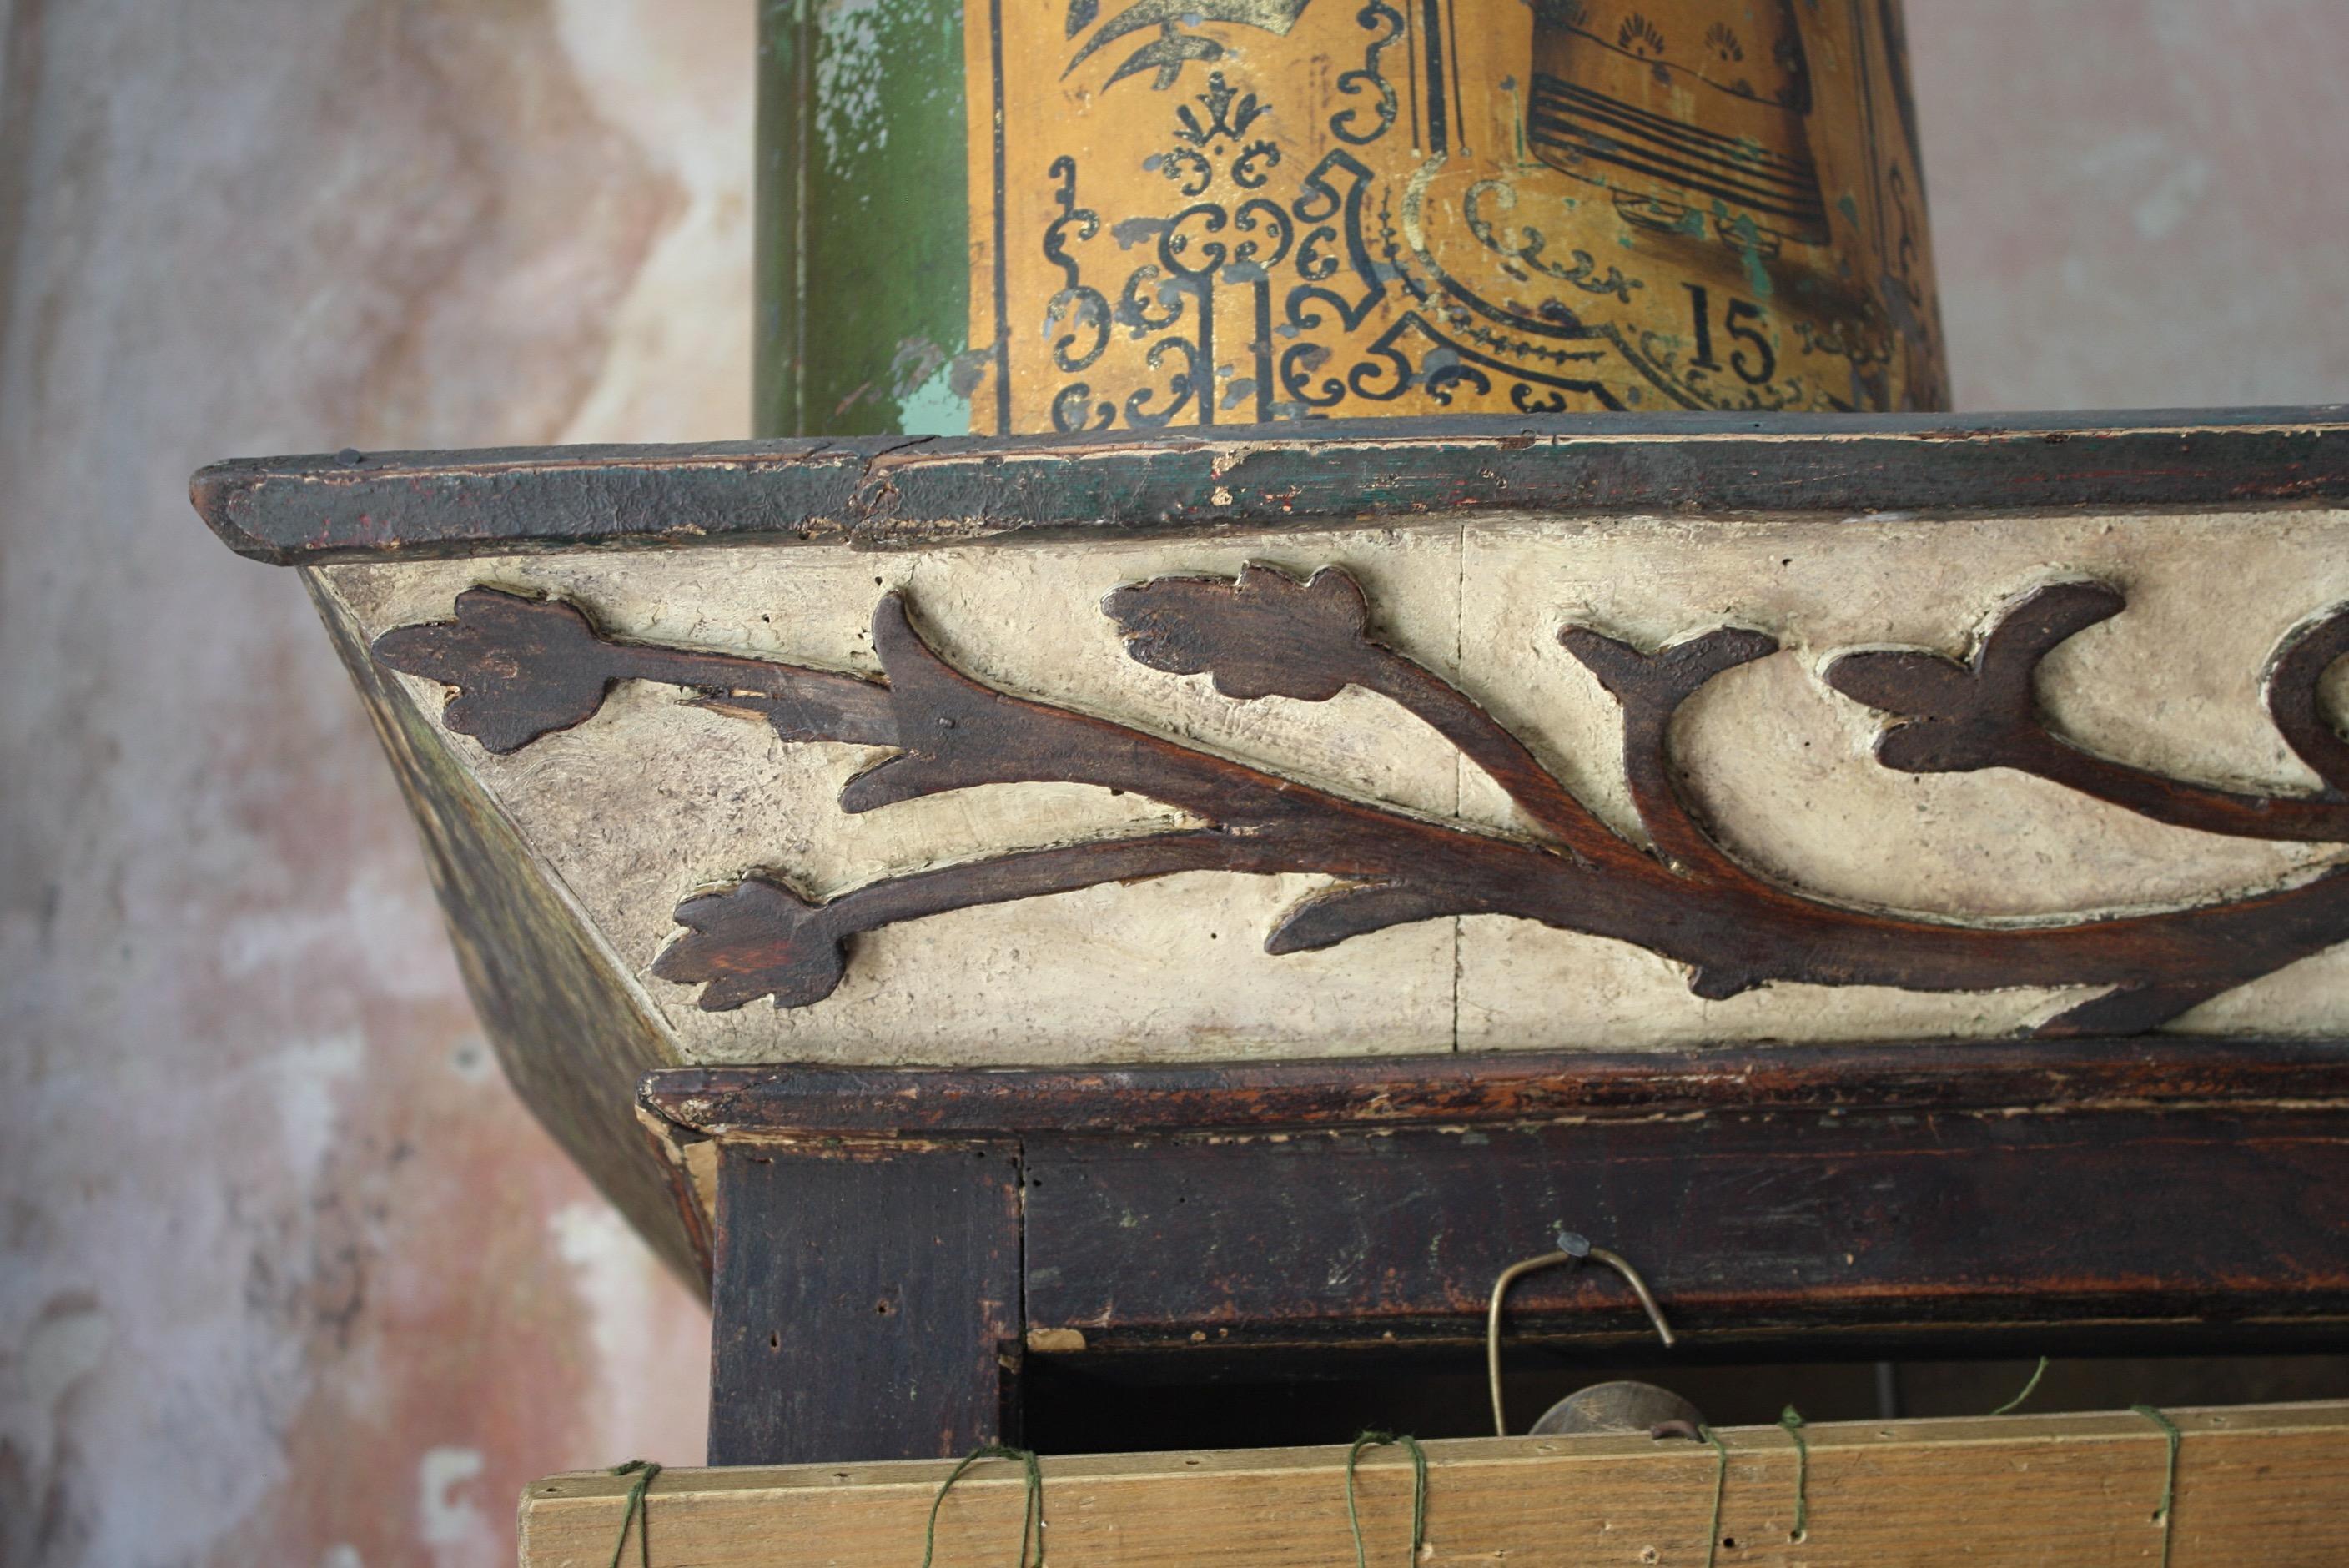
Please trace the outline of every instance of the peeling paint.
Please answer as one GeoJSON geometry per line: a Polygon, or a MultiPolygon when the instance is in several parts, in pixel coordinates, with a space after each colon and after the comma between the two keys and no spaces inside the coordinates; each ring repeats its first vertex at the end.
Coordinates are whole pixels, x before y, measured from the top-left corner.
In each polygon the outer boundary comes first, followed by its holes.
{"type": "Polygon", "coordinates": [[[925,380],[900,399],[898,428],[906,434],[957,436],[970,433],[970,401],[968,390],[957,393],[955,387],[963,375],[957,360],[946,360],[925,380]]]}
{"type": "Polygon", "coordinates": [[[475,1538],[486,1533],[486,1518],[469,1484],[480,1479],[487,1464],[478,1449],[443,1446],[429,1449],[418,1462],[418,1536],[423,1544],[434,1548],[470,1546],[475,1538]]]}

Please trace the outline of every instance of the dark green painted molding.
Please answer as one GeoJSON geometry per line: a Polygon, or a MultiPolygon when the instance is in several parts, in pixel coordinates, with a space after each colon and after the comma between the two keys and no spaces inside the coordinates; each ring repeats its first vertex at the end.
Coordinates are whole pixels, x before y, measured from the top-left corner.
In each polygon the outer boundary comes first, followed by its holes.
{"type": "Polygon", "coordinates": [[[1193,435],[782,440],[663,447],[584,447],[243,459],[209,466],[191,481],[196,509],[237,552],[278,564],[405,560],[551,550],[810,542],[891,550],[1021,537],[1073,540],[1364,527],[1512,511],[1589,516],[1660,510],[1699,518],[1756,511],[1844,514],[1987,512],[2329,504],[2349,499],[2349,408],[2331,407],[2164,413],[1920,416],[1665,415],[1379,420],[1221,428],[1211,440],[1193,435]]]}

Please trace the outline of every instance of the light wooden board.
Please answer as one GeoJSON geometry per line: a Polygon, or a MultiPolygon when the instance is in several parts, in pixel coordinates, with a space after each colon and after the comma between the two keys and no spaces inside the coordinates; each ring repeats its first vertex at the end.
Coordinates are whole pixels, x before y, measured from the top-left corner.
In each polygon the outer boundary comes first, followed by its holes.
{"type": "MultiPolygon", "coordinates": [[[[1780,1428],[1730,1429],[1717,1563],[1832,1568],[1841,1565],[2160,1563],[2167,1440],[2145,1416],[2119,1413],[1817,1425],[1807,1429],[1809,1530],[1794,1540],[1795,1445],[1780,1428]]],[[[1424,1568],[1705,1564],[1716,1473],[1714,1451],[1690,1441],[1596,1437],[1431,1441],[1424,1568]]],[[[1044,1461],[1049,1559],[1068,1568],[1186,1568],[1199,1561],[1338,1568],[1352,1561],[1341,1447],[1076,1457],[1044,1461]]],[[[922,1561],[924,1522],[948,1462],[665,1471],[649,1496],[651,1562],[667,1565],[913,1568],[922,1561]]],[[[2259,1562],[2265,1568],[2349,1563],[2349,1403],[2168,1411],[2181,1431],[2170,1560],[2175,1568],[2259,1562]]],[[[598,1472],[554,1476],[527,1489],[519,1514],[523,1568],[610,1563],[629,1481],[598,1472]]],[[[936,1568],[1012,1568],[1025,1492],[1017,1464],[989,1460],[959,1481],[938,1515],[936,1568]]],[[[1393,1568],[1408,1555],[1412,1467],[1400,1448],[1367,1450],[1358,1489],[1370,1562],[1393,1568]]]]}

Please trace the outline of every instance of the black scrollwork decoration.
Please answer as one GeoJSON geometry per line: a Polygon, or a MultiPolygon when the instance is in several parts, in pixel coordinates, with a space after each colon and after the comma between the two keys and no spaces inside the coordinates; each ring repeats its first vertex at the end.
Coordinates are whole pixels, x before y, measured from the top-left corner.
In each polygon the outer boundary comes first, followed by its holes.
{"type": "Polygon", "coordinates": [[[1181,194],[1186,197],[1195,197],[1203,194],[1213,181],[1215,170],[1213,165],[1205,155],[1194,148],[1181,146],[1160,156],[1157,166],[1162,176],[1175,182],[1181,194]]]}
{"type": "Polygon", "coordinates": [[[1357,102],[1331,116],[1328,123],[1331,134],[1352,146],[1366,145],[1382,136],[1397,119],[1400,102],[1395,88],[1381,74],[1379,56],[1402,36],[1404,24],[1402,15],[1382,0],[1371,0],[1356,15],[1360,26],[1376,36],[1365,46],[1363,67],[1340,74],[1334,85],[1337,94],[1351,99],[1372,94],[1374,101],[1367,104],[1357,102]],[[1361,123],[1367,108],[1371,124],[1361,123]]]}
{"type": "Polygon", "coordinates": [[[1416,315],[1407,314],[1383,333],[1365,351],[1366,357],[1348,373],[1347,388],[1356,397],[1373,402],[1392,401],[1411,388],[1419,378],[1411,356],[1399,346],[1402,336],[1417,323],[1416,315]]]}
{"type": "Polygon", "coordinates": [[[1143,264],[1130,273],[1123,288],[1116,311],[1116,320],[1129,328],[1130,336],[1136,339],[1174,327],[1184,317],[1187,290],[1170,280],[1155,263],[1143,264]]]}
{"type": "Polygon", "coordinates": [[[1245,147],[1230,167],[1235,184],[1247,190],[1259,190],[1268,181],[1270,170],[1278,167],[1284,159],[1280,148],[1270,140],[1257,139],[1245,147]]]}
{"type": "Polygon", "coordinates": [[[1451,407],[1458,387],[1464,385],[1471,387],[1479,394],[1489,393],[1492,382],[1485,374],[1473,366],[1456,360],[1430,369],[1425,377],[1424,390],[1440,405],[1451,407]]]}
{"type": "MultiPolygon", "coordinates": [[[[1073,375],[1084,371],[1100,359],[1110,340],[1112,315],[1106,296],[1083,282],[1080,265],[1068,253],[1069,239],[1088,240],[1099,232],[1100,222],[1095,211],[1076,206],[1078,167],[1074,159],[1065,155],[1056,159],[1049,169],[1060,212],[1046,230],[1040,247],[1045,257],[1062,271],[1063,284],[1046,304],[1044,332],[1052,341],[1052,361],[1061,372],[1073,375]]],[[[1106,402],[1092,405],[1090,386],[1081,381],[1063,386],[1053,397],[1050,415],[1057,431],[1106,428],[1114,418],[1115,407],[1106,402]]]]}
{"type": "Polygon", "coordinates": [[[1618,268],[1609,266],[1601,276],[1595,258],[1588,250],[1570,250],[1571,266],[1562,266],[1547,256],[1547,238],[1540,230],[1520,221],[1514,241],[1502,235],[1488,207],[1507,212],[1517,205],[1516,189],[1506,180],[1487,179],[1472,185],[1464,197],[1462,213],[1471,234],[1487,248],[1545,276],[1593,294],[1613,297],[1628,305],[1632,291],[1644,286],[1640,279],[1627,278],[1618,268]]]}
{"type": "Polygon", "coordinates": [[[1239,242],[1233,250],[1235,266],[1251,266],[1265,273],[1280,265],[1288,255],[1293,241],[1293,227],[1288,212],[1274,201],[1257,197],[1241,204],[1233,219],[1235,228],[1253,235],[1260,228],[1265,231],[1265,239],[1251,238],[1239,242]]]}
{"type": "Polygon", "coordinates": [[[1154,344],[1144,358],[1152,371],[1160,371],[1170,354],[1181,356],[1185,368],[1174,374],[1164,391],[1170,401],[1163,409],[1154,410],[1146,407],[1160,390],[1153,387],[1139,388],[1127,397],[1123,409],[1129,424],[1137,428],[1163,428],[1177,417],[1195,394],[1204,398],[1207,394],[1199,383],[1200,356],[1189,340],[1180,337],[1166,337],[1154,344]]]}

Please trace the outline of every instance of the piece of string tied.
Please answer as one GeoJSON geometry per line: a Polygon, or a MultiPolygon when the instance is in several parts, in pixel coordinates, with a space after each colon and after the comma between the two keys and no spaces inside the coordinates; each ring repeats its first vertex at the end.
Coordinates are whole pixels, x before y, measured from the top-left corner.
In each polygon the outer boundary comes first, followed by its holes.
{"type": "Polygon", "coordinates": [[[1783,1409],[1778,1424],[1787,1432],[1795,1446],[1797,1460],[1795,1475],[1795,1501],[1790,1540],[1798,1543],[1806,1540],[1807,1532],[1807,1444],[1802,1430],[1806,1423],[1796,1408],[1790,1404],[1783,1409]]]}
{"type": "Polygon", "coordinates": [[[1720,1527],[1728,1464],[1728,1452],[1725,1445],[1715,1430],[1707,1424],[1677,1418],[1656,1424],[1648,1429],[1652,1441],[1676,1438],[1709,1443],[1716,1454],[1716,1471],[1708,1531],[1707,1566],[1713,1568],[1716,1565],[1721,1542],[1720,1527]]]}
{"type": "Polygon", "coordinates": [[[2164,1482],[2158,1515],[2163,1532],[2161,1559],[2162,1568],[2168,1568],[2171,1560],[2176,1478],[2182,1431],[2161,1409],[2147,1404],[2137,1404],[2131,1407],[2133,1413],[2142,1416],[2158,1427],[2167,1439],[2167,1464],[2164,1482]]]}
{"type": "Polygon", "coordinates": [[[978,1462],[996,1459],[1019,1461],[1024,1467],[1025,1483],[1022,1532],[1016,1568],[1030,1568],[1030,1551],[1032,1541],[1034,1553],[1032,1568],[1045,1568],[1043,1485],[1038,1456],[1031,1450],[992,1443],[980,1446],[961,1460],[939,1486],[929,1512],[921,1568],[931,1568],[935,1555],[936,1528],[939,1512],[950,1489],[978,1462]]]}
{"type": "Polygon", "coordinates": [[[1355,1439],[1349,1452],[1346,1468],[1346,1491],[1348,1515],[1355,1550],[1357,1568],[1367,1568],[1366,1551],[1357,1504],[1356,1470],[1361,1457],[1366,1448],[1401,1445],[1406,1449],[1413,1465],[1413,1485],[1410,1563],[1416,1564],[1425,1542],[1425,1515],[1427,1491],[1427,1461],[1423,1447],[1413,1436],[1366,1430],[1355,1439]]]}
{"type": "Polygon", "coordinates": [[[636,1460],[613,1468],[608,1473],[616,1477],[635,1475],[636,1479],[627,1492],[619,1532],[610,1562],[611,1568],[619,1568],[632,1524],[636,1526],[642,1568],[650,1568],[648,1529],[649,1512],[647,1496],[650,1484],[664,1469],[658,1462],[636,1460]]]}
{"type": "Polygon", "coordinates": [[[2035,1390],[2048,1367],[2049,1358],[2044,1356],[2039,1358],[2034,1369],[2022,1389],[2010,1400],[1990,1412],[1994,1417],[2011,1413],[2027,1400],[2035,1390]]]}
{"type": "Polygon", "coordinates": [[[1710,1425],[1699,1424],[1698,1432],[1715,1449],[1717,1463],[1708,1536],[1707,1568],[1715,1568],[1721,1538],[1721,1522],[1728,1462],[1728,1450],[1718,1434],[1710,1425]]]}

